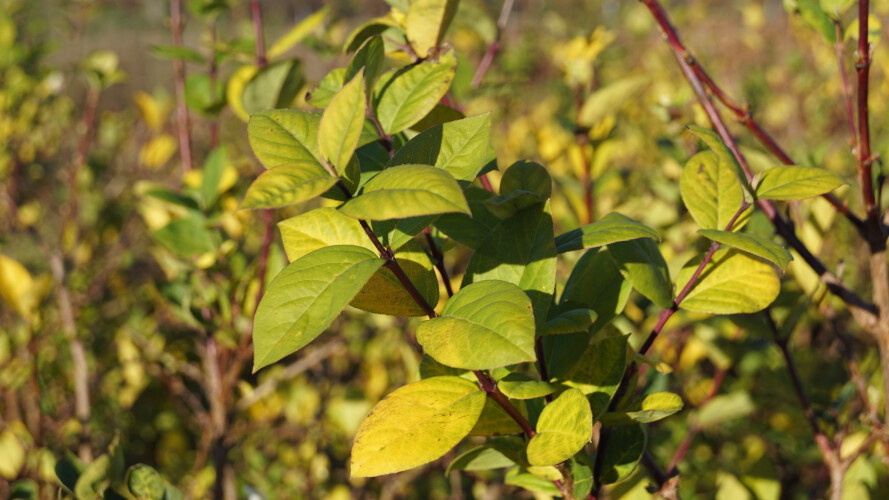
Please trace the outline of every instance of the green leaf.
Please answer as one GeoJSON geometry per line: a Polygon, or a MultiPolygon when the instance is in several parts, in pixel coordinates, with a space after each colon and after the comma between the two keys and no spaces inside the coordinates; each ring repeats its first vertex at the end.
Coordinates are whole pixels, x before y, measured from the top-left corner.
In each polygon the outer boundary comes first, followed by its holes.
{"type": "Polygon", "coordinates": [[[554,291],[556,278],[556,255],[553,237],[553,225],[548,203],[527,208],[517,213],[493,229],[488,236],[478,247],[465,271],[463,283],[473,283],[491,279],[503,281],[519,286],[531,299],[534,309],[534,326],[541,330],[546,320],[554,291]]]}
{"type": "Polygon", "coordinates": [[[673,289],[666,263],[655,242],[647,237],[639,239],[609,244],[608,253],[612,258],[625,278],[632,284],[634,288],[661,308],[667,308],[672,307],[673,299],[673,289]]]}
{"type": "Polygon", "coordinates": [[[488,369],[535,360],[534,341],[534,320],[530,301],[523,291],[515,285],[497,280],[486,280],[466,286],[449,299],[440,316],[420,324],[417,333],[417,339],[427,353],[441,363],[452,367],[470,369],[488,369]]]}
{"type": "Polygon", "coordinates": [[[345,80],[350,80],[363,69],[364,75],[365,90],[368,95],[372,94],[375,84],[383,69],[385,57],[384,48],[384,44],[381,37],[375,36],[367,40],[355,54],[346,69],[343,78],[345,80]]]}
{"type": "Polygon", "coordinates": [[[626,415],[631,419],[640,423],[651,423],[663,419],[680,411],[683,407],[682,399],[678,395],[668,392],[656,392],[646,396],[641,403],[639,410],[627,412],[626,415]]]}
{"type": "Polygon", "coordinates": [[[291,263],[274,278],[258,306],[254,322],[254,372],[298,350],[323,332],[384,262],[368,249],[353,246],[337,245],[318,249],[291,263]]]}
{"type": "Polygon", "coordinates": [[[275,110],[257,113],[252,115],[248,124],[248,137],[254,152],[259,160],[267,169],[283,164],[301,161],[314,161],[321,165],[317,139],[318,130],[321,119],[320,115],[292,110],[275,110]]]}
{"type": "Polygon", "coordinates": [[[552,380],[577,389],[589,397],[593,413],[597,418],[605,411],[623,377],[627,364],[627,338],[622,335],[604,335],[600,333],[594,337],[585,348],[571,352],[573,359],[566,357],[557,363],[550,363],[552,380]]]}
{"type": "Polygon", "coordinates": [[[610,321],[623,310],[629,297],[632,286],[623,276],[614,261],[610,256],[607,248],[599,247],[586,252],[576,263],[562,293],[559,309],[564,310],[576,309],[580,307],[596,311],[598,316],[595,322],[589,330],[595,332],[610,321]]]}
{"type": "Polygon", "coordinates": [[[438,220],[438,215],[411,217],[403,219],[395,219],[384,221],[373,221],[371,225],[375,233],[380,236],[382,243],[396,250],[405,244],[431,224],[438,220]]]}
{"type": "Polygon", "coordinates": [[[534,492],[551,496],[556,496],[560,495],[560,491],[555,486],[552,481],[541,478],[525,471],[519,467],[514,467],[508,471],[504,479],[504,484],[516,486],[534,492]]]}
{"type": "Polygon", "coordinates": [[[696,422],[703,428],[713,428],[729,420],[746,417],[756,410],[756,405],[752,400],[749,394],[744,391],[736,391],[729,394],[718,395],[711,400],[697,412],[696,422]]]}
{"type": "Polygon", "coordinates": [[[647,436],[643,428],[639,424],[608,428],[608,436],[604,443],[600,442],[599,452],[595,471],[599,473],[598,482],[604,485],[615,483],[629,476],[636,467],[645,448],[647,436]]]}
{"type": "Polygon", "coordinates": [[[219,81],[214,83],[210,77],[206,74],[200,73],[189,75],[185,84],[185,101],[188,107],[206,116],[212,116],[220,112],[225,105],[225,88],[223,82],[219,81]]]}
{"type": "MultiPolygon", "coordinates": [[[[744,201],[744,193],[736,175],[727,164],[711,151],[706,151],[697,154],[688,160],[683,170],[680,181],[680,193],[683,201],[695,221],[704,229],[724,230],[742,205],[744,201]]],[[[740,229],[747,221],[752,210],[748,210],[735,223],[731,230],[740,229]]]]}
{"type": "Polygon", "coordinates": [[[836,41],[836,34],[834,22],[821,7],[817,1],[811,0],[796,0],[799,14],[803,21],[822,35],[827,43],[833,46],[836,41]]]}
{"type": "Polygon", "coordinates": [[[342,214],[334,208],[322,207],[284,220],[278,223],[285,251],[290,262],[292,262],[317,249],[334,245],[350,245],[362,247],[372,252],[376,252],[375,248],[357,220],[342,214]]]}
{"type": "Polygon", "coordinates": [[[313,13],[295,25],[286,33],[276,40],[268,50],[267,55],[268,59],[273,59],[285,53],[303,40],[317,28],[322,24],[330,10],[327,6],[313,13]]]}
{"type": "Polygon", "coordinates": [[[322,167],[315,162],[301,161],[295,163],[280,165],[264,172],[250,185],[241,204],[241,209],[274,208],[283,207],[310,200],[324,193],[336,183],[337,178],[332,176],[322,167]]]}
{"type": "Polygon", "coordinates": [[[592,467],[587,463],[588,458],[582,455],[578,458],[572,458],[569,462],[570,472],[574,482],[574,486],[573,493],[576,498],[580,499],[587,498],[591,491],[594,484],[592,467]]]}
{"type": "Polygon", "coordinates": [[[110,485],[112,478],[110,477],[111,461],[111,457],[107,454],[102,454],[92,462],[88,464],[79,477],[74,488],[75,497],[79,500],[86,500],[99,498],[103,498],[105,491],[110,485]]]}
{"type": "Polygon", "coordinates": [[[839,176],[823,169],[811,167],[791,166],[783,166],[770,169],[764,172],[760,181],[756,188],[756,199],[790,200],[801,199],[822,195],[829,192],[847,183],[839,176]]]}
{"type": "Polygon", "coordinates": [[[407,39],[418,56],[425,57],[430,54],[430,50],[435,49],[440,46],[443,37],[456,13],[459,0],[412,0],[405,21],[407,39]]]}
{"type": "Polygon", "coordinates": [[[470,186],[464,193],[473,215],[459,213],[445,214],[439,217],[435,224],[437,228],[450,238],[472,249],[478,248],[488,237],[493,228],[497,227],[502,222],[489,209],[485,202],[493,195],[484,189],[470,186]]]}
{"type": "Polygon", "coordinates": [[[734,174],[743,191],[751,192],[746,175],[732,152],[725,144],[716,132],[699,126],[691,125],[686,128],[700,139],[716,154],[724,168],[729,168],[734,174]]]}
{"type": "Polygon", "coordinates": [[[588,309],[571,309],[560,313],[546,322],[540,335],[553,335],[586,332],[590,326],[594,324],[597,318],[597,314],[594,310],[588,309]]]}
{"type": "Polygon", "coordinates": [[[498,381],[498,388],[509,398],[522,400],[543,397],[553,393],[557,389],[554,385],[520,373],[511,373],[498,381]]]}
{"type": "Polygon", "coordinates": [[[199,214],[191,213],[187,217],[174,220],[165,226],[153,232],[152,237],[158,242],[169,250],[178,255],[187,258],[194,257],[201,254],[216,251],[215,239],[212,232],[207,227],[207,221],[199,214]]]}
{"type": "Polygon", "coordinates": [[[546,200],[551,196],[552,190],[552,178],[544,167],[534,162],[526,161],[518,161],[506,169],[501,180],[500,189],[500,194],[506,194],[511,192],[520,191],[533,193],[539,196],[542,200],[546,200]]]}
{"type": "Polygon", "coordinates": [[[337,68],[332,70],[322,78],[317,87],[306,96],[306,101],[311,105],[320,108],[325,108],[329,103],[332,98],[342,87],[345,82],[345,78],[346,68],[337,68]]]}
{"type": "Polygon", "coordinates": [[[435,125],[419,134],[404,145],[388,163],[388,167],[410,164],[432,165],[448,171],[458,180],[472,181],[487,162],[490,132],[490,112],[482,115],[435,125]]]}
{"type": "Polygon", "coordinates": [[[334,95],[321,118],[318,131],[319,153],[332,164],[338,174],[342,174],[356,149],[363,128],[366,106],[366,101],[363,72],[359,71],[355,77],[334,95]]]}
{"type": "Polygon", "coordinates": [[[783,269],[794,259],[786,248],[779,244],[767,239],[747,234],[714,230],[710,229],[704,229],[697,231],[703,236],[711,240],[740,250],[768,261],[778,266],[783,269]]]}
{"type": "Polygon", "coordinates": [[[352,450],[351,463],[351,477],[372,477],[407,470],[427,463],[440,457],[462,440],[469,433],[482,411],[486,396],[474,383],[455,377],[435,377],[410,384],[396,390],[375,406],[358,430],[352,450]]]}
{"type": "Polygon", "coordinates": [[[648,78],[644,77],[633,77],[620,80],[598,89],[587,97],[578,114],[578,124],[582,126],[591,127],[595,125],[605,118],[616,114],[623,105],[641,91],[646,86],[648,78]]]}
{"type": "Polygon", "coordinates": [[[499,451],[486,445],[484,445],[469,450],[463,453],[453,460],[448,466],[445,472],[446,477],[453,471],[458,471],[463,470],[470,471],[487,470],[510,467],[515,464],[512,460],[499,451]]]}
{"type": "Polygon", "coordinates": [[[210,152],[205,162],[202,175],[200,191],[203,208],[207,209],[213,206],[221,193],[220,189],[224,173],[231,164],[227,153],[227,149],[225,145],[221,145],[210,152]]]}
{"type": "MultiPolygon", "coordinates": [[[[469,434],[475,436],[499,436],[519,434],[523,432],[522,428],[518,425],[512,417],[497,403],[492,398],[487,398],[482,412],[469,434]]],[[[524,406],[523,401],[512,401],[512,403],[523,415],[527,416],[524,406]]]]}
{"type": "Polygon", "coordinates": [[[440,125],[446,123],[463,119],[466,116],[460,111],[451,107],[441,104],[437,104],[428,114],[415,124],[411,125],[410,129],[419,133],[423,132],[436,125],[440,125]]]}
{"type": "Polygon", "coordinates": [[[385,133],[390,135],[398,133],[416,123],[432,110],[449,89],[456,67],[456,59],[451,52],[440,58],[439,62],[425,61],[398,71],[386,78],[381,79],[377,87],[379,95],[375,105],[375,113],[385,133]]]}
{"type": "Polygon", "coordinates": [[[294,59],[268,65],[261,69],[246,83],[241,98],[244,108],[249,114],[281,108],[287,108],[291,106],[298,93],[302,88],[305,82],[302,64],[299,60],[294,59]]]}
{"type": "Polygon", "coordinates": [[[651,238],[657,241],[661,240],[656,230],[619,213],[613,212],[603,217],[595,223],[589,224],[560,235],[555,240],[557,251],[560,253],[587,248],[593,248],[619,242],[643,238],[651,238]]]}
{"type": "Polygon", "coordinates": [[[404,165],[385,169],[366,183],[361,194],[350,200],[340,207],[341,212],[351,217],[370,220],[385,220],[454,212],[471,213],[459,185],[450,174],[441,169],[423,165],[404,165]]]}
{"type": "Polygon", "coordinates": [[[163,480],[157,471],[148,465],[139,464],[130,468],[127,475],[127,486],[130,493],[138,500],[164,500],[165,494],[165,486],[163,480]]]}
{"type": "Polygon", "coordinates": [[[201,53],[189,47],[172,45],[153,45],[149,50],[153,56],[163,59],[170,60],[181,60],[193,62],[201,64],[205,64],[206,60],[201,53]]]}
{"type": "Polygon", "coordinates": [[[391,16],[384,16],[372,19],[360,25],[353,30],[347,38],[343,45],[344,48],[343,52],[348,53],[356,51],[370,38],[374,36],[380,35],[387,30],[397,26],[397,23],[393,20],[391,16]]]}
{"type": "Polygon", "coordinates": [[[537,433],[529,442],[527,452],[529,463],[537,466],[554,465],[566,460],[582,449],[584,445],[590,441],[592,436],[592,413],[587,398],[578,389],[568,389],[552,402],[546,405],[538,420],[536,428],[537,433]]]}
{"type": "MultiPolygon", "coordinates": [[[[750,313],[762,310],[774,301],[780,290],[780,282],[772,266],[759,259],[731,249],[720,249],[714,254],[712,259],[704,268],[698,281],[680,304],[681,309],[699,312],[718,314],[727,314],[750,313]]],[[[690,262],[680,271],[676,281],[678,289],[683,289],[704,256],[700,256],[690,262]]]]}

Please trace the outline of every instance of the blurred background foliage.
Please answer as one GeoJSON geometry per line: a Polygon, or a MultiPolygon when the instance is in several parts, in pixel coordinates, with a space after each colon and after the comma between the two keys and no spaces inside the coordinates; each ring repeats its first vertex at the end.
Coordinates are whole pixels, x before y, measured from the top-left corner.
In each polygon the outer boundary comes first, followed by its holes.
{"type": "MultiPolygon", "coordinates": [[[[248,372],[249,334],[264,264],[266,282],[287,262],[276,236],[267,263],[261,257],[263,213],[236,210],[244,190],[260,170],[246,141],[245,113],[272,105],[282,87],[294,89],[282,105],[312,110],[305,97],[330,70],[348,61],[340,49],[352,28],[389,10],[384,1],[264,1],[265,38],[275,70],[258,79],[249,1],[186,1],[182,46],[171,46],[170,3],[144,0],[6,0],[0,6],[0,320],[0,498],[56,498],[57,491],[89,497],[137,476],[125,468],[146,463],[185,497],[349,499],[354,498],[478,499],[530,498],[533,494],[504,483],[501,470],[443,474],[445,460],[420,469],[377,479],[349,480],[346,465],[353,434],[372,405],[395,388],[418,378],[420,358],[411,321],[348,310],[313,346],[255,375],[248,372]],[[183,61],[190,143],[178,137],[175,61],[183,61]],[[88,407],[77,406],[85,388],[88,407]]],[[[658,229],[664,236],[661,247],[674,273],[705,245],[682,206],[677,186],[682,165],[698,148],[683,126],[708,123],[642,3],[599,0],[517,0],[505,28],[498,34],[499,1],[464,0],[447,37],[460,58],[449,101],[468,116],[492,111],[492,141],[501,168],[525,157],[543,163],[555,179],[553,211],[560,233],[616,210],[658,229]],[[502,48],[480,86],[472,80],[485,51],[498,37],[502,48]]],[[[654,347],[661,369],[642,372],[645,386],[682,394],[687,411],[652,427],[647,440],[655,458],[665,465],[689,431],[699,432],[681,466],[681,491],[687,498],[810,498],[822,495],[829,479],[793,391],[780,353],[759,317],[715,318],[681,312],[654,347]]],[[[730,95],[748,100],[754,113],[800,164],[820,166],[855,180],[835,51],[822,34],[776,1],[675,0],[666,4],[685,41],[730,95]]],[[[798,258],[790,267],[773,314],[793,330],[792,350],[817,412],[830,431],[847,431],[846,443],[861,442],[881,406],[876,349],[798,258]]],[[[844,268],[843,259],[865,262],[865,250],[849,244],[854,231],[821,199],[789,204],[788,210],[805,242],[854,286],[868,283],[865,268],[844,268]]],[[[855,461],[846,478],[846,498],[887,498],[889,487],[885,451],[879,448],[855,461]]],[[[871,107],[875,151],[885,155],[889,57],[876,28],[871,107]]],[[[637,342],[654,326],[657,307],[635,294],[615,324],[637,342]]],[[[642,469],[607,493],[613,498],[647,498],[648,480],[642,469]]],[[[758,170],[778,164],[736,125],[743,149],[758,170]]],[[[447,263],[457,283],[469,256],[460,248],[447,263]]],[[[889,4],[875,1],[875,20],[886,20],[889,4]]],[[[770,235],[768,221],[754,217],[752,229],[770,235]]],[[[860,210],[860,201],[850,191],[849,204],[860,210]]]]}

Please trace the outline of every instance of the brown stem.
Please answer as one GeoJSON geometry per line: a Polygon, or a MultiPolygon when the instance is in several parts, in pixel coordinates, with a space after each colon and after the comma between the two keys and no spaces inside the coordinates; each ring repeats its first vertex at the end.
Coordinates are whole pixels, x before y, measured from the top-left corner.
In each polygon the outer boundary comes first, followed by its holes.
{"type": "Polygon", "coordinates": [[[836,41],[834,45],[843,96],[844,105],[853,144],[853,149],[857,149],[857,134],[853,101],[853,94],[846,72],[844,62],[843,51],[845,44],[843,43],[842,28],[841,24],[838,20],[834,20],[836,41]]]}
{"type": "MultiPolygon", "coordinates": [[[[192,167],[191,142],[190,133],[189,115],[185,99],[185,82],[186,76],[185,63],[181,58],[173,60],[174,68],[174,88],[176,99],[177,121],[177,130],[180,154],[182,162],[183,171],[190,171],[192,167]]],[[[171,28],[173,45],[177,47],[182,46],[182,31],[181,0],[171,0],[171,28]]]]}
{"type": "MultiPolygon", "coordinates": [[[[217,29],[217,21],[215,17],[211,22],[210,27],[211,49],[209,59],[208,74],[210,82],[210,92],[211,102],[215,103],[218,98],[217,93],[218,71],[218,63],[216,55],[217,29]]],[[[218,145],[219,141],[219,122],[218,117],[214,116],[210,121],[210,136],[211,148],[215,149],[218,145]]]]}
{"type": "Polygon", "coordinates": [[[471,83],[471,88],[478,88],[491,66],[501,47],[501,38],[508,21],[515,0],[504,0],[496,26],[496,31],[495,38],[488,47],[477,68],[471,83]]]}
{"type": "Polygon", "coordinates": [[[430,253],[435,261],[435,265],[441,276],[448,295],[451,298],[454,294],[450,279],[444,260],[444,256],[436,244],[432,235],[428,228],[425,228],[423,232],[430,249],[430,253]]]}

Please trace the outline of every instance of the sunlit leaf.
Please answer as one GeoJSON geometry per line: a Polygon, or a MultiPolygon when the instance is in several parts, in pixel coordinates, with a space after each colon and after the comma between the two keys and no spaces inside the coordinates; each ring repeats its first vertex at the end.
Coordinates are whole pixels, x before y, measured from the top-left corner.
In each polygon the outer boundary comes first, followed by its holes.
{"type": "Polygon", "coordinates": [[[318,131],[319,152],[321,156],[332,164],[338,174],[342,174],[350,160],[358,144],[364,122],[366,106],[365,90],[363,76],[363,72],[359,72],[350,82],[345,84],[331,99],[320,120],[318,131]]]}
{"type": "Polygon", "coordinates": [[[683,404],[682,400],[678,395],[668,392],[657,392],[647,395],[642,401],[638,410],[630,411],[626,413],[629,418],[640,423],[651,423],[662,419],[674,414],[683,408],[683,404]]]}
{"type": "MultiPolygon", "coordinates": [[[[780,290],[780,282],[773,267],[759,259],[733,249],[720,249],[713,256],[702,272],[698,281],[680,304],[680,308],[692,311],[719,314],[732,314],[756,312],[766,307],[774,301],[780,290]]],[[[677,289],[682,289],[691,278],[702,257],[698,257],[690,262],[680,271],[676,281],[677,289]]]]}
{"type": "Polygon", "coordinates": [[[486,396],[474,383],[455,377],[436,377],[419,381],[396,390],[375,406],[371,413],[361,425],[355,438],[351,459],[351,477],[372,477],[407,470],[437,459],[457,444],[469,433],[482,411],[486,396]]]}
{"type": "Polygon", "coordinates": [[[267,169],[283,164],[296,162],[301,160],[320,163],[317,135],[321,117],[315,114],[292,110],[275,110],[257,113],[251,116],[248,126],[248,137],[254,152],[259,160],[267,169]]]}
{"type": "Polygon", "coordinates": [[[426,57],[431,49],[437,48],[441,43],[443,37],[456,13],[459,0],[412,0],[410,4],[405,22],[407,39],[414,50],[420,57],[426,57]]]}
{"type": "Polygon", "coordinates": [[[365,184],[361,194],[345,203],[340,209],[342,213],[359,219],[384,220],[454,212],[471,213],[459,185],[451,175],[442,169],[423,165],[404,165],[389,168],[379,173],[365,184]]]}
{"type": "Polygon", "coordinates": [[[592,413],[587,398],[578,389],[568,389],[545,407],[538,420],[536,428],[537,433],[529,442],[527,450],[528,459],[530,464],[539,466],[556,464],[566,460],[582,449],[584,445],[590,441],[592,436],[592,413]]]}
{"type": "MultiPolygon", "coordinates": [[[[737,176],[727,164],[711,151],[705,151],[694,156],[685,164],[680,181],[680,193],[683,201],[695,221],[704,229],[724,230],[744,203],[744,193],[737,176]]],[[[749,218],[750,212],[749,208],[733,225],[732,230],[740,229],[749,218]]]]}
{"type": "Polygon", "coordinates": [[[395,134],[413,125],[430,112],[445,94],[450,86],[455,72],[456,59],[451,52],[440,58],[439,62],[425,61],[401,70],[388,77],[383,77],[378,84],[379,95],[375,103],[375,113],[385,133],[395,134]]]}
{"type": "Polygon", "coordinates": [[[619,213],[613,212],[603,217],[595,223],[589,224],[560,235],[555,239],[557,250],[560,253],[587,248],[592,248],[607,245],[613,243],[641,238],[651,238],[659,242],[660,237],[656,230],[619,213]]]}
{"type": "Polygon", "coordinates": [[[842,178],[824,169],[810,167],[792,166],[780,166],[768,170],[763,173],[760,181],[756,188],[756,198],[761,199],[789,200],[809,198],[829,192],[847,183],[842,178]]]}
{"type": "Polygon", "coordinates": [[[322,167],[314,162],[301,161],[277,166],[264,172],[250,185],[241,204],[241,208],[271,208],[282,207],[306,201],[321,195],[337,182],[337,178],[333,177],[322,167]]]}
{"type": "Polygon", "coordinates": [[[365,248],[342,245],[336,245],[318,249],[293,262],[280,272],[270,284],[257,309],[254,324],[254,372],[298,350],[323,332],[385,261],[365,248]]]}
{"type": "Polygon", "coordinates": [[[555,392],[556,388],[553,384],[519,373],[511,373],[498,381],[498,388],[508,397],[514,399],[532,399],[546,396],[555,392]]]}
{"type": "Polygon", "coordinates": [[[697,231],[702,235],[709,239],[761,258],[773,263],[783,269],[794,259],[786,248],[779,244],[767,239],[747,234],[707,229],[697,231]]]}
{"type": "Polygon", "coordinates": [[[389,162],[389,166],[412,164],[432,165],[448,171],[458,180],[473,180],[487,161],[490,131],[490,112],[482,115],[432,126],[416,136],[399,149],[389,162]]]}
{"type": "Polygon", "coordinates": [[[672,306],[673,298],[672,284],[666,263],[658,248],[657,244],[651,238],[641,238],[608,245],[608,252],[623,275],[640,293],[662,308],[668,308],[672,306]]]}
{"type": "Polygon", "coordinates": [[[266,55],[269,59],[273,59],[285,53],[303,40],[324,22],[330,9],[325,7],[313,13],[295,25],[287,32],[275,41],[268,50],[266,55]]]}
{"type": "Polygon", "coordinates": [[[540,335],[553,335],[586,332],[590,326],[594,324],[597,318],[597,314],[594,310],[588,309],[571,309],[560,313],[546,322],[540,335]]]}
{"type": "Polygon", "coordinates": [[[515,285],[497,280],[486,280],[466,286],[449,299],[440,316],[420,324],[416,337],[426,352],[438,361],[451,367],[471,369],[489,369],[536,359],[534,348],[534,319],[530,301],[523,291],[515,285]]]}

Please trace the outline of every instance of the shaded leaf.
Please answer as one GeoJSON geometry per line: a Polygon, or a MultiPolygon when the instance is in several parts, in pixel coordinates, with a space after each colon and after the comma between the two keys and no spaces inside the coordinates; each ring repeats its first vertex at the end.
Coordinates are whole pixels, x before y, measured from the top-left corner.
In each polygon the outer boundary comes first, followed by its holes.
{"type": "Polygon", "coordinates": [[[672,306],[673,298],[673,288],[666,263],[655,242],[648,238],[642,238],[608,245],[608,254],[612,258],[622,274],[640,293],[662,308],[668,308],[672,306]]]}
{"type": "Polygon", "coordinates": [[[590,329],[593,333],[612,320],[616,314],[622,312],[629,297],[632,286],[623,276],[611,257],[607,248],[601,247],[588,251],[577,261],[566,284],[561,296],[559,310],[568,310],[583,307],[597,312],[597,319],[590,329]]]}
{"type": "Polygon", "coordinates": [[[560,313],[546,322],[540,335],[553,335],[586,332],[590,326],[594,324],[597,318],[597,313],[590,309],[571,309],[560,313]]]}
{"type": "Polygon", "coordinates": [[[598,472],[598,483],[603,484],[613,484],[629,476],[636,467],[645,448],[647,436],[643,428],[638,424],[608,428],[608,436],[604,443],[600,443],[599,453],[597,457],[596,471],[598,472]]]}
{"type": "Polygon", "coordinates": [[[448,171],[458,180],[473,180],[487,161],[490,132],[490,112],[482,115],[432,126],[419,134],[400,148],[389,162],[388,166],[412,164],[432,165],[448,171]]]}
{"type": "Polygon", "coordinates": [[[661,240],[659,234],[653,229],[619,213],[611,212],[594,223],[583,226],[558,236],[555,241],[557,250],[559,253],[586,248],[593,248],[613,243],[641,238],[651,238],[657,241],[661,240]]]}
{"type": "Polygon", "coordinates": [[[779,244],[767,239],[747,234],[704,229],[697,231],[702,235],[713,241],[729,246],[766,260],[778,266],[783,269],[794,259],[786,248],[779,244]]]}
{"type": "Polygon", "coordinates": [[[449,476],[452,471],[468,470],[466,471],[488,470],[513,466],[514,462],[499,451],[486,445],[484,445],[469,450],[461,454],[450,463],[444,473],[449,476]]]}
{"type": "Polygon", "coordinates": [[[305,83],[302,64],[299,60],[294,59],[271,64],[259,69],[245,85],[241,97],[244,110],[249,114],[270,110],[290,107],[305,83]]]}
{"type": "Polygon", "coordinates": [[[511,373],[498,381],[498,388],[509,398],[522,400],[543,397],[553,393],[557,389],[554,385],[520,373],[511,373]]]}

